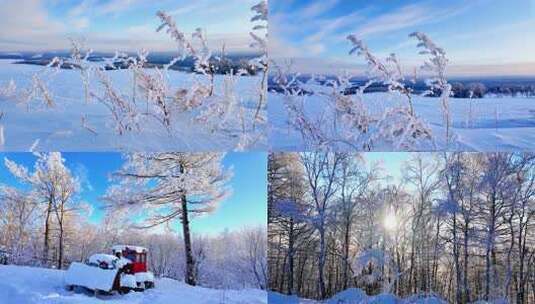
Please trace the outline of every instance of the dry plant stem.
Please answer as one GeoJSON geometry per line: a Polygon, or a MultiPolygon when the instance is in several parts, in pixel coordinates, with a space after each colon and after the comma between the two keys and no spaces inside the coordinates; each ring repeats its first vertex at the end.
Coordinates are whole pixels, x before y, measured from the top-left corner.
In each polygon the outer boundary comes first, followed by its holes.
{"type": "Polygon", "coordinates": [[[259,99],[256,109],[254,117],[253,126],[253,130],[255,129],[256,123],[259,119],[259,115],[262,108],[265,103],[265,100],[266,96],[265,91],[267,90],[266,86],[267,78],[267,64],[265,69],[263,69],[262,76],[261,84],[260,88],[259,99]]]}

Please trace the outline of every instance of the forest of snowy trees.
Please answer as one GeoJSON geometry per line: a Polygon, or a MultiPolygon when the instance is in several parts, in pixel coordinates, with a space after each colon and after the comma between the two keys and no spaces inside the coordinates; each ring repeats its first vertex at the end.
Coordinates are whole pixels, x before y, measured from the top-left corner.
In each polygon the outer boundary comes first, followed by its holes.
{"type": "Polygon", "coordinates": [[[131,244],[145,247],[149,250],[148,267],[157,276],[183,280],[188,284],[216,288],[254,288],[265,289],[267,282],[267,244],[265,227],[249,226],[237,231],[225,231],[218,234],[198,235],[191,232],[188,225],[198,214],[211,212],[222,198],[219,194],[228,192],[226,173],[221,162],[223,154],[211,153],[162,153],[125,155],[124,166],[117,172],[110,172],[117,183],[109,186],[106,196],[101,198],[106,203],[106,213],[102,221],[96,223],[89,220],[93,207],[83,201],[84,177],[69,169],[62,153],[38,153],[33,167],[27,167],[10,160],[8,156],[3,160],[10,174],[18,182],[6,184],[3,180],[0,185],[0,249],[9,254],[8,264],[67,269],[71,262],[83,262],[94,253],[111,253],[111,246],[119,244],[131,244]],[[178,194],[179,201],[171,199],[171,187],[178,194]],[[159,209],[155,206],[166,198],[168,203],[159,209]],[[147,218],[143,224],[134,220],[147,218]],[[130,199],[127,209],[122,203],[130,199]],[[146,228],[153,225],[157,230],[146,228]],[[164,209],[172,213],[165,214],[164,209]]]}
{"type": "Polygon", "coordinates": [[[492,302],[505,300],[509,303],[534,303],[535,297],[535,155],[516,153],[409,153],[399,172],[387,172],[381,162],[366,161],[367,154],[318,153],[274,153],[269,156],[268,179],[268,234],[269,288],[279,293],[297,295],[304,298],[325,299],[347,288],[360,288],[369,295],[390,293],[400,297],[421,296],[436,296],[450,303],[471,303],[479,300],[492,302]]]}

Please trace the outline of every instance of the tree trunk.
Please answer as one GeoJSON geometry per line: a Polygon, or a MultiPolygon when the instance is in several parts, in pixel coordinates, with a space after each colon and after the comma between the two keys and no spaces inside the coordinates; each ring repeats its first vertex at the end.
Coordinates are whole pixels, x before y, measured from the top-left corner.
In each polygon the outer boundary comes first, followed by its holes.
{"type": "Polygon", "coordinates": [[[468,224],[469,223],[465,222],[464,233],[464,249],[463,256],[464,254],[463,276],[463,303],[469,303],[470,301],[470,292],[468,282],[468,270],[469,262],[468,264],[469,259],[468,248],[468,235],[469,231],[468,228],[468,224]]]}
{"type": "Polygon", "coordinates": [[[489,229],[486,247],[485,258],[485,289],[484,300],[488,301],[490,299],[491,281],[491,272],[493,267],[491,259],[491,254],[494,250],[494,241],[495,235],[494,237],[495,229],[495,203],[496,205],[495,195],[493,194],[492,198],[490,214],[490,218],[489,229]]]}
{"type": "Polygon", "coordinates": [[[53,201],[49,200],[46,213],[45,220],[44,242],[42,261],[44,265],[48,265],[49,242],[50,219],[50,215],[52,211],[52,202],[53,201]]]}
{"type": "Polygon", "coordinates": [[[192,252],[190,232],[188,214],[188,208],[185,194],[181,196],[181,201],[182,215],[181,219],[183,231],[184,243],[185,247],[186,265],[186,269],[185,280],[186,284],[193,286],[197,285],[196,284],[195,263],[192,252]]]}
{"type": "Polygon", "coordinates": [[[64,252],[64,206],[62,202],[58,215],[57,205],[56,208],[56,216],[58,221],[59,233],[58,243],[59,251],[57,261],[57,269],[62,269],[64,252]]]}
{"type": "Polygon", "coordinates": [[[461,274],[459,260],[459,247],[457,233],[457,215],[455,211],[453,214],[453,254],[454,258],[455,278],[455,295],[456,303],[462,303],[462,293],[460,289],[461,281],[461,274]]]}
{"type": "Polygon", "coordinates": [[[348,263],[349,259],[349,235],[351,227],[351,223],[349,219],[347,219],[345,230],[344,239],[344,263],[343,268],[344,266],[343,273],[343,290],[347,289],[348,285],[348,277],[349,267],[348,263]]]}
{"type": "Polygon", "coordinates": [[[320,251],[318,261],[318,282],[321,299],[325,299],[326,298],[326,294],[324,278],[325,255],[325,239],[324,220],[324,216],[322,213],[321,218],[321,224],[319,232],[320,236],[320,251]]]}
{"type": "Polygon", "coordinates": [[[63,259],[63,246],[64,240],[63,233],[64,235],[63,228],[63,223],[59,223],[59,251],[57,263],[57,269],[62,269],[63,259]]]}
{"type": "Polygon", "coordinates": [[[293,290],[294,266],[294,226],[293,219],[290,219],[289,239],[288,250],[288,283],[287,292],[288,296],[293,294],[293,290]]]}

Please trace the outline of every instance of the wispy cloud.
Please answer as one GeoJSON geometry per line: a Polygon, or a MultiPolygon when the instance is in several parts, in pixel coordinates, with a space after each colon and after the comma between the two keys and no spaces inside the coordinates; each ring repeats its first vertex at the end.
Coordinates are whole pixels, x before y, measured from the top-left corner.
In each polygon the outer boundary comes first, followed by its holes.
{"type": "Polygon", "coordinates": [[[411,27],[419,26],[432,23],[437,23],[441,21],[455,16],[467,10],[478,3],[478,1],[472,1],[451,7],[439,7],[433,6],[427,3],[412,4],[401,7],[394,11],[379,15],[359,26],[352,32],[361,38],[365,38],[375,34],[382,34],[390,32],[397,31],[411,27]]]}
{"type": "Polygon", "coordinates": [[[64,49],[69,47],[68,37],[85,37],[89,46],[97,51],[133,51],[143,48],[153,51],[170,51],[175,49],[175,43],[166,35],[155,31],[158,24],[155,12],[161,9],[176,15],[177,23],[183,31],[190,32],[200,26],[207,30],[208,40],[212,47],[218,49],[225,43],[228,51],[249,51],[250,37],[248,33],[252,26],[249,20],[252,14],[249,9],[253,0],[229,0],[222,2],[215,0],[201,0],[197,2],[166,0],[152,2],[143,0],[110,0],[106,1],[82,0],[76,3],[64,0],[52,2],[45,0],[0,0],[0,51],[23,51],[34,50],[38,51],[64,49]],[[229,16],[228,18],[214,18],[222,15],[229,16]]]}
{"type": "Polygon", "coordinates": [[[336,6],[339,2],[339,0],[326,0],[324,1],[312,2],[312,3],[300,10],[299,11],[298,13],[302,19],[311,19],[316,17],[322,14],[336,6]]]}
{"type": "Polygon", "coordinates": [[[168,12],[169,14],[174,16],[179,15],[186,14],[194,11],[203,7],[203,4],[201,4],[198,2],[183,6],[176,9],[172,10],[168,12]]]}
{"type": "Polygon", "coordinates": [[[112,0],[110,1],[97,7],[97,12],[100,14],[114,14],[121,13],[133,8],[136,5],[143,3],[144,0],[112,0]]]}

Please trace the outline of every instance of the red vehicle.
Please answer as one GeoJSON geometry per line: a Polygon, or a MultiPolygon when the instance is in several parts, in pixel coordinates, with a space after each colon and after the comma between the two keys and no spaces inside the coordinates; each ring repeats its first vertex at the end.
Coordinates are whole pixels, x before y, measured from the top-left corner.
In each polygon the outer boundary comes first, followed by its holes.
{"type": "Polygon", "coordinates": [[[115,290],[120,293],[124,293],[131,290],[138,291],[142,291],[149,288],[154,288],[154,276],[151,272],[147,271],[147,249],[139,246],[123,245],[117,245],[112,248],[113,255],[105,254],[95,254],[91,256],[84,263],[72,262],[65,276],[65,282],[68,290],[72,290],[76,287],[82,287],[86,289],[92,290],[97,294],[100,292],[110,293],[115,290]]]}
{"type": "Polygon", "coordinates": [[[154,283],[154,279],[152,273],[147,272],[147,249],[143,247],[137,246],[121,245],[117,245],[112,247],[112,251],[114,255],[118,258],[126,258],[132,262],[126,266],[125,272],[136,275],[136,280],[138,284],[143,283],[146,285],[142,289],[153,287],[154,283]],[[147,273],[150,273],[149,277],[152,280],[146,280],[147,273]]]}

